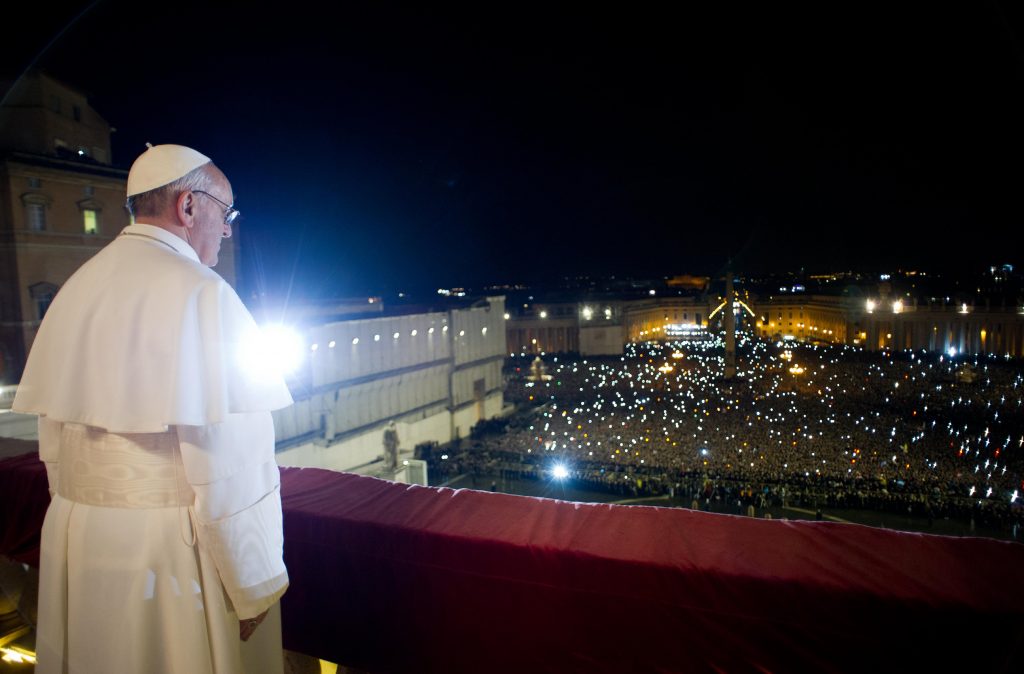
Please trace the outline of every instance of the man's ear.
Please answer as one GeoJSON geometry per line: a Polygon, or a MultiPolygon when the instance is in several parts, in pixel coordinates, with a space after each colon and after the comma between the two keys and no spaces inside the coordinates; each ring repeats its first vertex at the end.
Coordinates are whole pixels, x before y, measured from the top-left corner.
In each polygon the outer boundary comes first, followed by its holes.
{"type": "Polygon", "coordinates": [[[177,197],[176,204],[175,213],[180,225],[187,228],[193,227],[196,205],[196,200],[194,194],[190,191],[184,191],[177,197]]]}

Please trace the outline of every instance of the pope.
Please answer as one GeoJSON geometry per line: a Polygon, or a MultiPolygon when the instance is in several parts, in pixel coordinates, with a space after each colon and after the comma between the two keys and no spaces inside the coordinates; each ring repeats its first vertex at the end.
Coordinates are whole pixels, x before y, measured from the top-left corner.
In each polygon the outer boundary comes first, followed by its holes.
{"type": "Polygon", "coordinates": [[[75,273],[57,293],[36,335],[13,408],[39,416],[39,452],[48,472],[51,500],[42,531],[36,672],[281,672],[283,668],[278,602],[289,584],[283,557],[282,518],[271,411],[292,404],[285,382],[265,369],[248,367],[244,354],[258,353],[259,329],[233,289],[214,271],[223,239],[230,237],[238,215],[230,182],[208,157],[180,145],[151,146],[132,164],[127,181],[127,205],[135,221],[75,273]]]}

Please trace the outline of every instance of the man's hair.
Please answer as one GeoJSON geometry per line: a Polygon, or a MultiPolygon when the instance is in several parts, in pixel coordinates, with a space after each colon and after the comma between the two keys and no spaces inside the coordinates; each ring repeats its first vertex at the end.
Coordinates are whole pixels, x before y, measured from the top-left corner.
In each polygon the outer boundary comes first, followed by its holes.
{"type": "Polygon", "coordinates": [[[175,181],[151,190],[129,197],[126,202],[126,207],[129,213],[136,218],[160,215],[173,206],[179,194],[186,191],[207,190],[213,186],[213,178],[208,170],[210,164],[206,164],[191,171],[175,181]]]}

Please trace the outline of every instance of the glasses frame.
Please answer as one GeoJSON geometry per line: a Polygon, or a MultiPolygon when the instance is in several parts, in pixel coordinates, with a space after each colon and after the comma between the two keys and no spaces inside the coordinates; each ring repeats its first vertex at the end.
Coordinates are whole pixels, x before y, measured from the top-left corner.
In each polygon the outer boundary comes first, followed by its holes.
{"type": "Polygon", "coordinates": [[[215,201],[219,204],[225,207],[224,220],[224,225],[232,226],[240,215],[239,209],[234,208],[233,204],[226,203],[209,193],[202,190],[190,190],[194,193],[198,193],[207,196],[215,201]]]}

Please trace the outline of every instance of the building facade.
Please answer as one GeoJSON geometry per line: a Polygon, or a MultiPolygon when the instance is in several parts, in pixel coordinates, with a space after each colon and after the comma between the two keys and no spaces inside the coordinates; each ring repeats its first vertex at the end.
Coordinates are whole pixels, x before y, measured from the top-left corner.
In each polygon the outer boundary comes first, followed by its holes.
{"type": "Polygon", "coordinates": [[[416,445],[433,442],[444,443],[469,436],[471,428],[478,422],[505,413],[502,369],[506,355],[504,297],[485,297],[469,306],[449,310],[333,322],[308,329],[305,340],[308,351],[303,382],[291,383],[295,405],[274,413],[279,464],[355,471],[378,462],[383,454],[385,430],[394,422],[402,451],[408,456],[416,445]]]}
{"type": "Polygon", "coordinates": [[[965,353],[1015,357],[1024,356],[1024,307],[1004,304],[934,301],[920,302],[913,298],[902,299],[885,296],[858,297],[809,296],[772,299],[758,305],[757,333],[771,339],[793,338],[799,341],[823,342],[861,346],[869,350],[894,349],[918,349],[955,354],[965,353]]]}
{"type": "MultiPolygon", "coordinates": [[[[967,302],[928,300],[882,294],[855,296],[789,294],[759,298],[743,291],[736,296],[733,307],[741,328],[767,339],[860,346],[869,350],[894,349],[921,349],[951,353],[979,353],[1013,357],[1024,357],[1024,306],[975,299],[967,302]]],[[[620,355],[628,342],[679,338],[698,339],[720,332],[724,298],[714,294],[691,297],[657,297],[608,301],[542,302],[526,304],[511,311],[507,323],[509,355],[552,353],[578,353],[583,356],[620,355]]]]}
{"type": "Polygon", "coordinates": [[[577,353],[584,356],[603,356],[622,355],[628,342],[695,334],[707,329],[709,316],[714,307],[706,297],[686,296],[669,296],[638,299],[608,298],[593,298],[567,302],[530,302],[511,308],[506,325],[509,355],[552,353],[577,353]]]}
{"type": "Polygon", "coordinates": [[[803,341],[859,344],[863,342],[855,336],[861,329],[860,318],[851,301],[844,301],[842,297],[797,295],[773,298],[755,304],[753,308],[757,314],[755,324],[757,333],[766,338],[780,340],[787,338],[803,341]]]}
{"type": "MultiPolygon", "coordinates": [[[[32,71],[7,87],[0,113],[0,384],[17,383],[43,315],[60,287],[83,263],[109,242],[130,222],[125,203],[127,171],[111,163],[111,127],[89,104],[85,95],[43,73],[32,71]]],[[[217,271],[234,285],[237,239],[223,246],[217,271]]]]}

